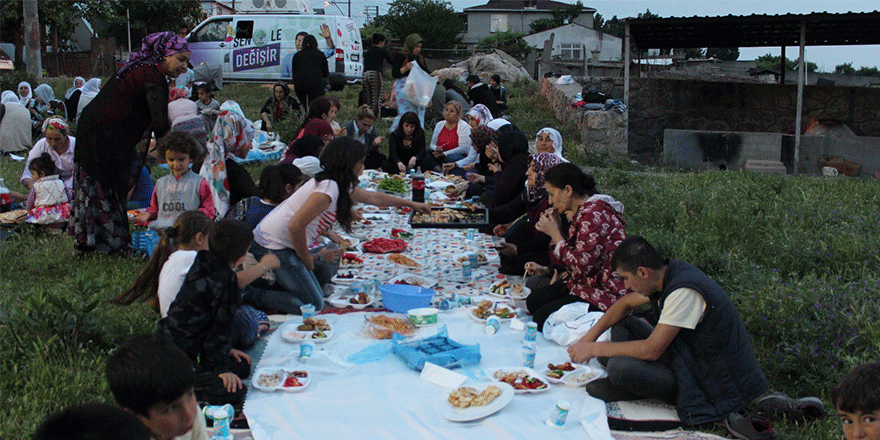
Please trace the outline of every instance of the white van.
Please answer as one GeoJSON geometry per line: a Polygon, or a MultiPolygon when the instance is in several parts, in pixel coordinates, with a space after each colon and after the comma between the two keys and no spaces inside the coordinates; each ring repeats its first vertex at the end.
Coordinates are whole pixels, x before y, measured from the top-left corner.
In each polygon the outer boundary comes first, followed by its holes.
{"type": "Polygon", "coordinates": [[[240,15],[221,15],[210,17],[196,27],[187,37],[192,56],[190,61],[194,67],[202,63],[222,66],[224,81],[250,81],[271,82],[291,79],[291,63],[293,55],[296,51],[296,35],[301,32],[306,32],[315,36],[318,41],[318,49],[323,51],[328,58],[329,72],[343,75],[349,81],[362,78],[363,72],[361,35],[358,25],[348,17],[327,15],[275,14],[244,14],[240,15]]]}

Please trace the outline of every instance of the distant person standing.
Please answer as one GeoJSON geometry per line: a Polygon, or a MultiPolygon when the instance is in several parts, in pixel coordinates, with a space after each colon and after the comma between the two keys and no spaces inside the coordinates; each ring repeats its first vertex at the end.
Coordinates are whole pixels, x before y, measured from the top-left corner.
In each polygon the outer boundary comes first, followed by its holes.
{"type": "Polygon", "coordinates": [[[397,116],[388,131],[394,131],[398,124],[401,116],[406,113],[411,111],[416,113],[419,118],[421,126],[424,126],[425,107],[421,107],[414,103],[408,100],[404,92],[404,85],[406,84],[407,78],[415,62],[422,69],[427,72],[427,67],[424,58],[421,54],[423,43],[423,38],[418,34],[414,33],[407,36],[404,42],[403,50],[393,58],[392,67],[392,75],[395,79],[394,87],[394,91],[397,101],[398,116],[397,116]]]}
{"type": "MultiPolygon", "coordinates": [[[[501,77],[497,74],[492,74],[490,81],[490,86],[489,88],[493,95],[496,103],[500,111],[503,113],[507,111],[507,103],[508,97],[507,92],[505,87],[501,85],[501,77]]],[[[495,116],[501,116],[499,114],[495,116]]]]}
{"type": "Polygon", "coordinates": [[[313,100],[323,95],[324,91],[323,80],[329,76],[329,70],[326,57],[317,47],[317,39],[312,35],[307,35],[303,38],[302,49],[293,56],[291,68],[294,86],[298,99],[303,106],[307,106],[313,100]]]}
{"type": "Polygon", "coordinates": [[[364,53],[364,84],[367,94],[367,103],[372,110],[374,115],[380,115],[380,108],[379,108],[382,84],[382,73],[384,70],[384,62],[386,61],[390,64],[394,64],[389,53],[385,48],[386,38],[382,33],[374,33],[372,36],[372,46],[364,53]]]}

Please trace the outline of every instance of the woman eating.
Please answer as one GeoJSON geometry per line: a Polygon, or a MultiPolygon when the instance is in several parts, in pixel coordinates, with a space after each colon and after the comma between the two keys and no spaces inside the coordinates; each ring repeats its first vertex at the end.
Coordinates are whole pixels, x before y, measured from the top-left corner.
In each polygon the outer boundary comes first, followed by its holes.
{"type": "Polygon", "coordinates": [[[625,229],[626,224],[622,217],[623,205],[610,196],[597,193],[594,179],[574,164],[564,163],[552,167],[545,175],[545,186],[551,208],[542,213],[536,225],[536,229],[550,236],[550,249],[554,257],[561,261],[562,267],[551,272],[551,268],[532,262],[527,262],[524,268],[527,274],[552,276],[550,284],[533,290],[526,300],[527,307],[540,331],[545,320],[554,312],[564,305],[575,302],[588,302],[592,310],[605,311],[618,299],[627,293],[623,280],[611,269],[611,258],[620,243],[626,238],[625,229]],[[569,225],[567,233],[562,232],[562,215],[568,219],[569,225]]]}

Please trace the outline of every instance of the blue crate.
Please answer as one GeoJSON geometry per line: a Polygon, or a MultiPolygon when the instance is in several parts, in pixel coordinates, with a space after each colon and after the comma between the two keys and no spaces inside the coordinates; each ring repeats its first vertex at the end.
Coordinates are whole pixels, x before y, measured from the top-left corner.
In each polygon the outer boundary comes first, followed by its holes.
{"type": "Polygon", "coordinates": [[[415,286],[399,284],[381,285],[380,290],[382,293],[383,301],[386,308],[395,312],[404,313],[412,309],[426,307],[430,306],[432,298],[435,292],[431,289],[415,286]]]}
{"type": "Polygon", "coordinates": [[[157,232],[153,230],[147,230],[145,231],[136,231],[132,233],[132,248],[135,253],[146,254],[151,257],[159,241],[159,236],[157,232]]]}

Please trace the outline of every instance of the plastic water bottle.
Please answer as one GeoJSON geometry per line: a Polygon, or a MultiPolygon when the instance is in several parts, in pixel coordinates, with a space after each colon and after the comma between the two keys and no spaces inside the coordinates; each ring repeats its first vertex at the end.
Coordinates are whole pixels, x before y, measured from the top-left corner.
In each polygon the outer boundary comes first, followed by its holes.
{"type": "Polygon", "coordinates": [[[416,202],[424,203],[425,199],[425,180],[424,175],[418,166],[416,173],[412,177],[412,200],[416,202]]]}
{"type": "Polygon", "coordinates": [[[10,191],[6,186],[3,178],[0,178],[0,212],[4,212],[8,211],[12,202],[10,191]]]}
{"type": "Polygon", "coordinates": [[[230,432],[230,422],[234,411],[231,405],[227,404],[222,406],[206,406],[204,409],[204,415],[213,419],[213,436],[210,440],[232,440],[233,436],[230,432]]]}

